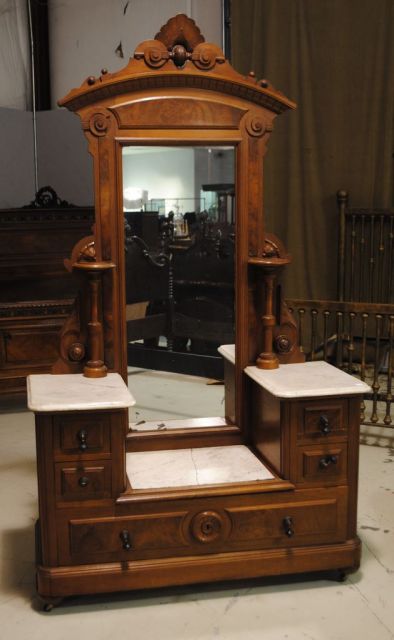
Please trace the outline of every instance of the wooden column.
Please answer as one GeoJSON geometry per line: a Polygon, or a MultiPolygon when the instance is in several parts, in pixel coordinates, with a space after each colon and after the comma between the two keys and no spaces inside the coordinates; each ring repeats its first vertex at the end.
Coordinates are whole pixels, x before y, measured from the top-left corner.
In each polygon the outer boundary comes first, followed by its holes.
{"type": "Polygon", "coordinates": [[[104,271],[115,268],[115,265],[111,262],[77,262],[73,264],[73,268],[85,272],[88,278],[90,314],[88,325],[88,347],[89,359],[84,368],[84,376],[94,378],[105,377],[107,374],[107,368],[103,359],[104,348],[103,337],[102,316],[101,293],[102,275],[104,271]]]}
{"type": "Polygon", "coordinates": [[[283,266],[289,264],[290,260],[290,256],[286,255],[282,257],[270,256],[259,258],[250,258],[248,262],[252,265],[261,269],[265,289],[264,312],[262,316],[263,344],[263,350],[256,359],[256,367],[263,369],[274,369],[279,367],[279,359],[274,350],[274,329],[277,324],[280,324],[280,319],[275,316],[274,309],[274,298],[277,275],[283,266]]]}

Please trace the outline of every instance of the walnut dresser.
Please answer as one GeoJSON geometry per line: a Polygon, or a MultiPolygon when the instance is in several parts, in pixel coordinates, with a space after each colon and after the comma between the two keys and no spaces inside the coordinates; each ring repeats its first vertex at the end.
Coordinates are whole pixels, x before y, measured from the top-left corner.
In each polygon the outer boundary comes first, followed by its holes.
{"type": "MultiPolygon", "coordinates": [[[[340,577],[360,565],[360,543],[356,533],[359,410],[361,396],[369,387],[325,363],[306,363],[299,347],[297,327],[282,298],[281,273],[292,260],[280,240],[265,228],[262,181],[264,156],[276,116],[297,106],[267,81],[236,73],[217,46],[206,42],[194,21],[182,14],[170,19],[153,38],[140,44],[125,69],[90,77],[58,103],[79,115],[94,163],[95,189],[95,229],[88,246],[73,250],[71,264],[85,282],[85,312],[74,315],[71,351],[61,340],[62,374],[29,376],[29,406],[36,414],[39,498],[37,588],[48,609],[65,596],[314,571],[335,571],[340,577]],[[126,383],[135,379],[127,370],[126,281],[134,276],[125,269],[124,192],[148,194],[154,202],[164,202],[166,187],[182,184],[194,201],[194,194],[224,159],[233,173],[235,189],[235,308],[235,344],[219,347],[225,366],[225,404],[207,416],[205,399],[201,401],[201,418],[180,410],[180,394],[174,398],[171,421],[130,425],[127,410],[134,402],[126,383]]],[[[180,189],[168,195],[181,202],[180,189]]],[[[156,389],[146,384],[152,400],[156,389]]]]}

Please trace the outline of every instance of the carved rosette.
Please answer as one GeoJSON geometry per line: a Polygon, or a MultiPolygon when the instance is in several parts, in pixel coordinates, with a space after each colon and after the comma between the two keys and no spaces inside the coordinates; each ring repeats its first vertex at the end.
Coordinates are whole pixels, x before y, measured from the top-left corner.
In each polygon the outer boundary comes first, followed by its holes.
{"type": "Polygon", "coordinates": [[[145,62],[150,68],[157,69],[161,68],[169,58],[169,53],[163,43],[157,40],[145,41],[143,50],[136,50],[134,54],[134,58],[138,60],[143,58],[145,62]]]}
{"type": "Polygon", "coordinates": [[[206,71],[212,69],[216,63],[220,64],[226,62],[222,52],[220,48],[214,45],[206,43],[204,43],[197,46],[192,56],[192,60],[196,67],[201,70],[206,71]]]}
{"type": "Polygon", "coordinates": [[[274,340],[274,347],[276,352],[281,355],[284,354],[288,354],[292,349],[294,345],[292,343],[290,339],[287,335],[283,334],[279,334],[274,340]]]}
{"type": "Polygon", "coordinates": [[[270,133],[273,128],[272,123],[265,121],[260,114],[257,114],[253,112],[249,112],[244,116],[244,121],[246,130],[250,136],[255,137],[261,137],[266,133],[270,133]]]}
{"type": "Polygon", "coordinates": [[[71,344],[68,348],[68,358],[73,362],[80,362],[84,359],[85,355],[85,350],[86,352],[85,346],[83,343],[76,341],[71,344]]]}
{"type": "Polygon", "coordinates": [[[111,117],[113,117],[111,113],[105,109],[97,109],[89,116],[88,123],[87,127],[94,136],[100,137],[105,136],[109,130],[111,125],[111,117]]]}
{"type": "Polygon", "coordinates": [[[230,518],[223,512],[219,512],[211,510],[196,513],[191,520],[190,525],[190,533],[194,539],[203,544],[221,542],[228,537],[231,527],[230,518]]]}
{"type": "Polygon", "coordinates": [[[81,302],[79,296],[75,301],[73,310],[67,319],[60,333],[59,350],[59,358],[53,367],[52,372],[55,373],[78,372],[81,370],[81,364],[85,357],[85,337],[81,331],[80,312],[81,302]]]}

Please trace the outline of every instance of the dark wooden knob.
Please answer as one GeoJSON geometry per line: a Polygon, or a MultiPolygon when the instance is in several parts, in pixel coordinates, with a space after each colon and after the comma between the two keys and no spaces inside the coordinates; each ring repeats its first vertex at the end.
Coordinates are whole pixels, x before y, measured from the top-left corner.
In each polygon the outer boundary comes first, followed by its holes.
{"type": "Polygon", "coordinates": [[[79,486],[84,487],[86,487],[89,483],[89,478],[85,476],[83,476],[79,478],[78,482],[79,486]]]}
{"type": "Polygon", "coordinates": [[[131,545],[131,541],[129,532],[126,530],[122,530],[120,534],[120,538],[122,543],[122,546],[124,550],[128,551],[132,548],[131,545]]]}
{"type": "Polygon", "coordinates": [[[79,448],[81,451],[85,451],[88,447],[87,442],[87,437],[88,433],[86,429],[82,429],[78,431],[77,436],[78,439],[80,444],[79,443],[79,448]]]}
{"type": "Polygon", "coordinates": [[[285,519],[284,517],[283,524],[284,530],[286,534],[288,537],[292,537],[294,535],[293,522],[292,518],[290,517],[286,517],[285,519]]]}
{"type": "Polygon", "coordinates": [[[327,415],[322,414],[319,419],[319,426],[320,430],[324,435],[328,435],[331,431],[331,428],[329,424],[329,420],[327,415]]]}
{"type": "Polygon", "coordinates": [[[336,455],[329,455],[322,457],[319,462],[319,464],[320,468],[324,469],[330,466],[331,464],[336,465],[338,461],[338,459],[336,455]]]}

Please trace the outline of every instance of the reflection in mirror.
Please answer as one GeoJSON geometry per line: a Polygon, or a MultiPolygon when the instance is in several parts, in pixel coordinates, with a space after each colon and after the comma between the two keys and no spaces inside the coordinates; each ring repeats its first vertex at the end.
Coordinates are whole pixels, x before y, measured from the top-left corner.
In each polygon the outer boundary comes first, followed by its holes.
{"type": "Polygon", "coordinates": [[[223,360],[217,349],[221,345],[235,342],[234,310],[234,257],[235,245],[234,148],[229,146],[202,147],[146,146],[126,146],[122,149],[124,218],[126,235],[126,309],[129,382],[138,404],[133,408],[132,421],[136,430],[208,427],[227,424],[225,417],[223,374],[223,360]]]}

